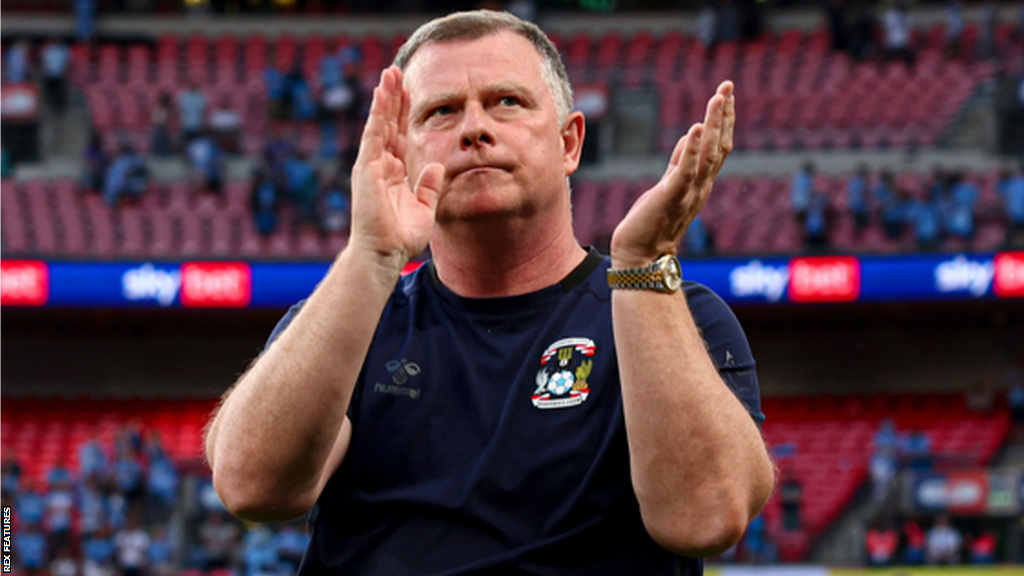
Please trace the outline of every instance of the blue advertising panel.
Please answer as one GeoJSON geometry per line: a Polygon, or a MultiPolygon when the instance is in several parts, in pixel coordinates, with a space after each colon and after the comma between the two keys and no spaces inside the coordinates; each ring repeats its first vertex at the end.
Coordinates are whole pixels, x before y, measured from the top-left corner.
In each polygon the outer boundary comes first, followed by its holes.
{"type": "MultiPolygon", "coordinates": [[[[759,304],[833,302],[884,302],[1024,297],[1024,251],[988,254],[901,255],[897,256],[812,256],[788,258],[733,258],[682,260],[684,278],[705,284],[731,304],[759,304]]],[[[0,304],[6,306],[133,307],[285,307],[307,297],[328,270],[328,263],[184,262],[134,262],[94,263],[27,260],[0,260],[0,304]]]]}

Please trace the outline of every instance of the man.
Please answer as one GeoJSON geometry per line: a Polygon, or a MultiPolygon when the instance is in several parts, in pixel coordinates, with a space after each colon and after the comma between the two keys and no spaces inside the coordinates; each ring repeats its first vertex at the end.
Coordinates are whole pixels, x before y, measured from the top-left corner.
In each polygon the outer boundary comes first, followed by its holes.
{"type": "Polygon", "coordinates": [[[558,52],[538,28],[505,14],[473,11],[434,20],[412,36],[377,86],[353,175],[352,229],[348,246],[304,305],[284,319],[265,352],[225,399],[207,432],[206,446],[216,489],[229,510],[250,520],[269,521],[299,516],[312,508],[313,535],[299,574],[700,574],[702,558],[732,547],[770,494],[774,473],[757,426],[761,413],[752,358],[736,319],[713,293],[695,283],[677,291],[673,273],[649,274],[646,290],[627,273],[674,253],[687,226],[700,209],[731,146],[735,116],[732,84],[724,82],[708,105],[707,117],[679,141],[663,179],[639,199],[612,236],[610,261],[580,247],[573,236],[568,178],[578,166],[584,133],[583,114],[570,111],[572,96],[558,52]],[[400,269],[430,243],[433,260],[400,281],[400,269]]]}

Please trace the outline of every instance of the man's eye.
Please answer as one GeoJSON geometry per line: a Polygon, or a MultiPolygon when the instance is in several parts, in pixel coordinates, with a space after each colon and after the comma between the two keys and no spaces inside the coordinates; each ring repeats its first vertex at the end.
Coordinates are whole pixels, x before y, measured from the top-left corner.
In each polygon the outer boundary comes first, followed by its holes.
{"type": "Polygon", "coordinates": [[[520,103],[519,99],[513,96],[506,96],[499,99],[500,105],[505,106],[518,106],[520,103]]]}
{"type": "Polygon", "coordinates": [[[434,109],[430,112],[429,116],[447,116],[453,112],[452,106],[445,105],[444,106],[440,106],[434,109]]]}

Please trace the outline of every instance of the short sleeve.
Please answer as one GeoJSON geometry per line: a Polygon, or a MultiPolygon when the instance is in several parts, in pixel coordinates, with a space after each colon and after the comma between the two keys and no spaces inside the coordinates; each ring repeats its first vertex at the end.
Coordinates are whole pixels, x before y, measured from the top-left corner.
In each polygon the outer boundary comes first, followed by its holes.
{"type": "Polygon", "coordinates": [[[265,344],[264,348],[264,352],[268,349],[275,340],[282,334],[302,308],[306,300],[303,300],[290,307],[286,313],[278,322],[272,331],[265,344]]]}
{"type": "Polygon", "coordinates": [[[723,380],[745,407],[759,427],[766,417],[761,410],[760,395],[755,363],[749,344],[741,325],[733,312],[721,298],[707,287],[693,282],[684,282],[683,288],[691,311],[706,343],[709,353],[723,380]]]}

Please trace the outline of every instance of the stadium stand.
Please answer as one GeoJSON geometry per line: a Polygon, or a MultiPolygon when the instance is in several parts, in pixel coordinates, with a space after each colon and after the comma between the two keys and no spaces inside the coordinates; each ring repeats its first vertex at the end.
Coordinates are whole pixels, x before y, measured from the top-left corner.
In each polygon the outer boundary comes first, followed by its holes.
{"type": "MultiPolygon", "coordinates": [[[[919,32],[917,61],[912,69],[901,63],[857,62],[844,53],[831,53],[827,31],[791,31],[746,43],[726,42],[709,49],[693,37],[674,32],[658,37],[643,31],[625,39],[617,31],[599,36],[580,31],[567,38],[553,35],[564,55],[570,78],[576,84],[612,85],[630,89],[653,84],[660,98],[660,148],[667,153],[690,122],[703,116],[704,99],[722,78],[735,78],[740,88],[738,105],[745,109],[737,129],[737,149],[907,148],[935,145],[981,83],[1001,71],[1011,72],[1021,65],[1014,57],[1001,61],[974,61],[971,51],[952,61],[944,56],[943,24],[919,32]]],[[[72,82],[84,93],[95,125],[111,147],[125,139],[144,152],[150,147],[148,114],[161,94],[176,94],[194,82],[213,103],[228,95],[243,118],[243,152],[254,155],[262,149],[269,126],[264,72],[270,67],[286,74],[297,63],[315,93],[319,90],[317,69],[323,55],[347,46],[357,47],[362,56],[357,66],[365,89],[372,89],[378,72],[406,38],[400,35],[385,39],[374,35],[358,40],[310,36],[300,40],[288,34],[271,40],[262,36],[208,38],[196,35],[186,37],[164,34],[153,43],[77,45],[72,48],[72,82]]],[[[997,27],[997,52],[1012,55],[1024,48],[1009,23],[997,27]]],[[[299,148],[312,152],[316,139],[305,137],[299,148]]],[[[976,25],[968,25],[966,36],[977,35],[976,25]]],[[[303,127],[303,133],[313,135],[313,127],[303,127]]]]}
{"type": "MultiPolygon", "coordinates": [[[[268,238],[259,237],[249,210],[250,182],[244,179],[227,182],[223,200],[210,196],[190,196],[186,183],[152,184],[138,204],[111,210],[98,195],[79,191],[74,180],[3,182],[3,255],[28,256],[151,258],[209,257],[331,259],[347,242],[344,232],[322,234],[314,227],[298,225],[293,208],[284,206],[281,219],[289,224],[268,238]]],[[[717,254],[797,253],[804,249],[804,240],[790,209],[788,179],[773,177],[737,177],[720,179],[701,216],[715,233],[717,254]]],[[[644,179],[615,181],[583,180],[574,185],[574,211],[578,238],[585,244],[603,245],[632,202],[655,182],[644,179]]],[[[837,214],[831,236],[832,248],[841,252],[888,253],[909,249],[908,238],[889,239],[876,221],[859,235],[846,209],[845,185],[849,175],[818,175],[815,188],[826,192],[837,214]]],[[[996,250],[1006,238],[994,173],[977,173],[970,176],[979,186],[978,233],[968,245],[977,250],[996,250]]],[[[923,196],[927,187],[926,176],[902,172],[896,180],[916,197],[923,196]]],[[[949,239],[946,248],[965,247],[963,240],[949,239]]]]}
{"type": "Polygon", "coordinates": [[[832,397],[765,398],[763,409],[772,416],[763,425],[765,440],[774,447],[789,445],[789,456],[779,459],[779,465],[793,470],[803,485],[803,528],[797,531],[786,531],[782,529],[778,491],[774,494],[764,513],[768,520],[769,533],[778,545],[780,558],[786,561],[796,561],[804,557],[817,536],[839,517],[855,494],[866,483],[868,464],[874,449],[872,439],[884,417],[894,419],[899,430],[923,430],[932,441],[932,450],[938,461],[954,462],[959,465],[982,466],[989,462],[1006,441],[1010,428],[1009,414],[1004,410],[993,416],[969,411],[964,404],[963,395],[944,394],[916,395],[903,394],[832,397]]]}

